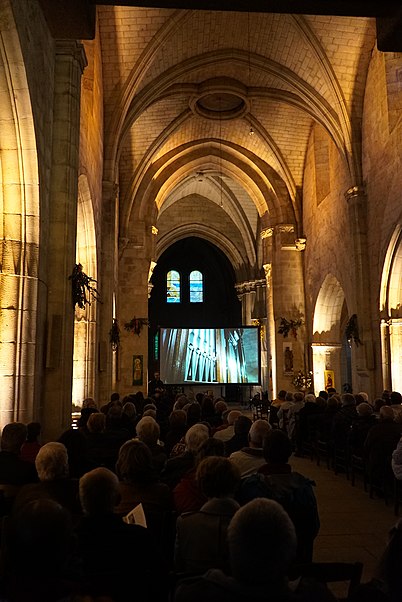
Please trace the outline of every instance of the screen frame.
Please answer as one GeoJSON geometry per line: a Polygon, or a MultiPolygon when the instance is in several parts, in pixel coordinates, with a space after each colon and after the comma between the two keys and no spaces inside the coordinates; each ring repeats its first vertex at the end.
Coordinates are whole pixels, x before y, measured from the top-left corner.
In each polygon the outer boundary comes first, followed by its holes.
{"type": "MultiPolygon", "coordinates": [[[[159,355],[158,360],[160,377],[166,386],[184,386],[217,385],[221,386],[234,385],[242,387],[261,386],[261,329],[259,325],[238,325],[230,327],[226,326],[221,327],[209,326],[204,328],[191,326],[192,327],[159,326],[157,334],[158,338],[158,347],[159,355]],[[166,332],[168,337],[169,332],[176,331],[181,334],[193,330],[209,330],[217,332],[228,331],[242,331],[242,336],[244,331],[252,331],[256,332],[256,341],[255,358],[253,364],[253,372],[257,372],[257,380],[247,380],[246,382],[237,380],[185,380],[185,372],[182,378],[178,378],[172,373],[173,380],[167,379],[170,375],[165,366],[169,360],[168,355],[165,351],[166,347],[163,342],[163,333],[166,332]]],[[[184,359],[180,358],[174,358],[183,364],[184,359]]]]}

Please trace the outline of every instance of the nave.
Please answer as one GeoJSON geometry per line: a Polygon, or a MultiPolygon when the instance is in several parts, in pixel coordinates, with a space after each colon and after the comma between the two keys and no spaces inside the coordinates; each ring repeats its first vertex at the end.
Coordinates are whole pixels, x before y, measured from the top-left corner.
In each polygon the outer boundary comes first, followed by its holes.
{"type": "MultiPolygon", "coordinates": [[[[313,560],[317,562],[337,561],[346,562],[354,562],[359,561],[363,563],[362,583],[367,582],[373,577],[377,563],[386,545],[388,533],[398,519],[394,514],[392,500],[386,505],[384,500],[376,497],[370,499],[368,492],[364,491],[362,481],[357,479],[354,487],[343,473],[335,474],[333,470],[328,470],[324,462],[317,466],[315,462],[306,457],[297,457],[293,455],[290,460],[292,469],[312,479],[316,482],[315,492],[318,504],[321,525],[319,534],[315,540],[313,560]]],[[[345,588],[337,584],[336,594],[345,595],[345,588]]]]}

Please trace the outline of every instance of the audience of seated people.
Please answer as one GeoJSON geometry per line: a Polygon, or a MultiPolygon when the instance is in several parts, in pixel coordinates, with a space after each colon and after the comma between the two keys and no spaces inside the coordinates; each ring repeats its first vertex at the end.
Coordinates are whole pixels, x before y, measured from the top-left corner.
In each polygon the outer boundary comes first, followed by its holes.
{"type": "MultiPolygon", "coordinates": [[[[126,592],[134,564],[139,581],[138,595],[142,599],[169,602],[167,571],[208,572],[191,585],[179,585],[175,599],[197,601],[203,593],[214,600],[265,599],[263,592],[269,586],[270,600],[332,600],[328,591],[302,583],[292,594],[288,588],[285,575],[291,561],[311,562],[314,539],[319,530],[319,519],[312,481],[292,470],[289,458],[304,437],[326,440],[329,446],[345,446],[350,454],[361,454],[372,480],[386,474],[402,479],[402,430],[400,397],[390,392],[381,398],[378,415],[365,394],[322,394],[285,393],[276,405],[284,423],[262,419],[252,420],[240,409],[227,411],[227,425],[221,418],[228,408],[224,400],[198,394],[179,395],[172,400],[164,393],[151,399],[136,394],[124,398],[125,412],[117,392],[99,411],[94,400],[84,402],[78,426],[61,433],[58,442],[49,442],[38,448],[35,463],[23,461],[23,448],[28,449],[27,425],[11,423],[3,428],[0,456],[0,484],[10,482],[17,486],[8,508],[10,525],[30,507],[30,516],[34,516],[32,502],[49,505],[49,514],[66,511],[79,544],[62,575],[55,569],[61,593],[70,591],[94,597],[110,597],[115,602],[131,599],[126,592]],[[273,576],[258,568],[260,559],[253,556],[253,585],[247,581],[236,560],[242,556],[237,547],[245,534],[240,535],[242,522],[230,532],[238,516],[253,524],[252,513],[261,511],[262,524],[271,512],[282,517],[274,504],[265,517],[264,502],[277,501],[291,521],[297,537],[291,560],[273,576]],[[122,519],[141,502],[148,525],[148,530],[127,524],[122,519]],[[111,550],[121,542],[121,553],[113,554],[111,550]],[[294,417],[290,439],[288,435],[292,413],[294,417]],[[164,526],[164,516],[169,516],[169,529],[164,526]],[[250,513],[241,514],[247,507],[254,508],[250,513]],[[176,549],[174,543],[176,525],[176,549]]],[[[380,589],[386,602],[401,598],[390,596],[390,590],[400,592],[399,583],[383,571],[380,589]]],[[[10,578],[6,578],[0,563],[0,593],[20,590],[15,581],[16,567],[10,569],[10,578]]],[[[53,591],[56,582],[50,578],[51,583],[37,588],[44,602],[57,602],[46,598],[43,587],[53,591]]],[[[259,546],[257,534],[251,529],[252,537],[245,547],[249,555],[254,544],[259,546]]],[[[3,565],[17,557],[2,551],[3,565]]],[[[371,582],[366,589],[372,597],[379,593],[371,582]]]]}

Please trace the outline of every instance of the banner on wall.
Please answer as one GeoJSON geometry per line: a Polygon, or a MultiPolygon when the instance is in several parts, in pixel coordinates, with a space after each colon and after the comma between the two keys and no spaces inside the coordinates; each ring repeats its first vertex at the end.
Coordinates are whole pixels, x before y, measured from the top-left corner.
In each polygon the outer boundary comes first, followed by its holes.
{"type": "Polygon", "coordinates": [[[327,390],[334,387],[335,379],[333,370],[324,370],[324,374],[325,390],[327,390]]]}

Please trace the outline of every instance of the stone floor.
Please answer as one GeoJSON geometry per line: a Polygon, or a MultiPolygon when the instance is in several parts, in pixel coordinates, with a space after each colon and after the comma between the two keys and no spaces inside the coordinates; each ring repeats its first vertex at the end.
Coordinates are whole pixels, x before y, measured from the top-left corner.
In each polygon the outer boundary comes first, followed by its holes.
{"type": "MultiPolygon", "coordinates": [[[[374,575],[376,564],[386,544],[388,531],[397,522],[391,501],[388,507],[382,499],[370,499],[369,494],[365,492],[361,481],[356,481],[354,488],[343,473],[336,475],[323,464],[319,467],[308,458],[291,457],[291,462],[293,469],[308,477],[312,478],[316,483],[316,495],[318,503],[321,526],[319,534],[316,539],[314,549],[314,561],[342,561],[350,562],[359,561],[363,562],[363,571],[362,582],[367,581],[374,575]]],[[[344,594],[339,587],[334,591],[338,595],[344,594]]]]}

